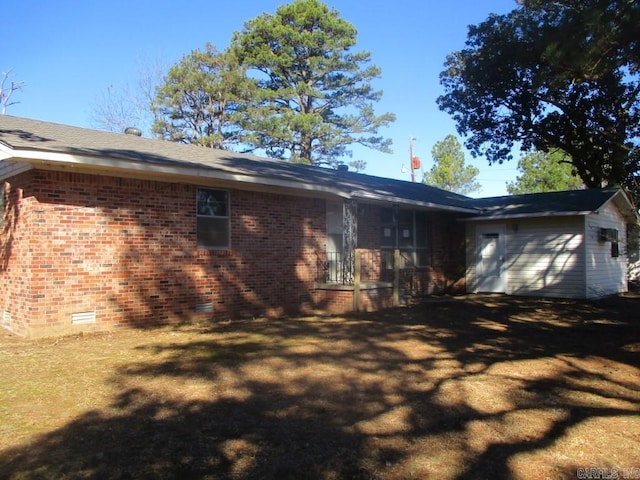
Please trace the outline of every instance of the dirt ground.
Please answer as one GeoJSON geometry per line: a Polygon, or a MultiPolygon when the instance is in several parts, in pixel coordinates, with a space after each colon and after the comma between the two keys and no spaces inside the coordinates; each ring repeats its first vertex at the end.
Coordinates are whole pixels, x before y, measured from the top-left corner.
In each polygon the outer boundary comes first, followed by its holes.
{"type": "Polygon", "coordinates": [[[485,296],[436,299],[414,307],[351,316],[245,320],[43,339],[30,341],[0,332],[0,479],[129,479],[133,478],[250,479],[443,479],[640,478],[640,296],[628,295],[592,303],[485,296]]]}

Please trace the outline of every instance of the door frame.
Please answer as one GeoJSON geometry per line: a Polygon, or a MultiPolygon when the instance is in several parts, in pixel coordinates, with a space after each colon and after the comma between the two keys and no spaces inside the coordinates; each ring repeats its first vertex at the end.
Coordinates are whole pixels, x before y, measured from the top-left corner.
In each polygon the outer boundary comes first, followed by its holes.
{"type": "Polygon", "coordinates": [[[494,224],[492,225],[480,225],[476,227],[475,237],[476,245],[475,265],[476,275],[476,285],[475,292],[498,293],[507,293],[507,269],[506,246],[506,224],[494,224]],[[481,275],[482,269],[480,265],[482,260],[481,255],[482,237],[488,234],[498,234],[498,256],[499,274],[497,278],[491,278],[481,275]]]}

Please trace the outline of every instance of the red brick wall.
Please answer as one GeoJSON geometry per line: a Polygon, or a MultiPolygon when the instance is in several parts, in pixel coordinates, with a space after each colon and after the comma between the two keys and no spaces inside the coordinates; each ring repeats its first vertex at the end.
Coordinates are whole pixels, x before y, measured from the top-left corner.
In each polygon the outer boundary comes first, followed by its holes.
{"type": "MultiPolygon", "coordinates": [[[[30,284],[32,273],[30,266],[31,249],[29,245],[31,236],[29,225],[29,199],[23,199],[23,190],[17,186],[13,186],[7,182],[1,184],[5,200],[0,228],[0,311],[3,315],[0,319],[4,326],[9,326],[17,332],[22,334],[27,328],[26,322],[30,314],[29,305],[31,298],[30,284]],[[12,318],[5,318],[5,314],[12,318]]],[[[14,178],[16,185],[28,188],[30,176],[26,174],[22,174],[14,178]]]]}
{"type": "MultiPolygon", "coordinates": [[[[23,191],[16,222],[2,235],[3,269],[0,273],[0,310],[10,312],[13,320],[11,329],[22,334],[34,336],[72,331],[71,313],[96,311],[96,324],[80,326],[83,330],[106,328],[122,324],[137,325],[193,319],[195,306],[200,302],[212,302],[215,319],[255,314],[278,315],[297,310],[302,300],[310,298],[315,278],[317,252],[325,250],[325,204],[320,200],[235,190],[230,190],[231,248],[225,251],[196,249],[195,186],[91,175],[33,170],[9,180],[11,192],[23,191]]],[[[5,210],[14,210],[15,202],[5,210]]]]}
{"type": "MultiPolygon", "coordinates": [[[[352,286],[344,286],[340,288],[327,288],[326,286],[315,291],[313,296],[316,307],[324,312],[335,314],[342,314],[354,311],[354,290],[352,286]]],[[[369,286],[360,290],[359,295],[359,300],[358,311],[363,312],[367,312],[376,311],[385,308],[393,307],[392,288],[387,286],[381,286],[373,287],[369,286]]]]}
{"type": "MultiPolygon", "coordinates": [[[[5,181],[6,202],[0,236],[0,321],[8,320],[1,314],[9,312],[12,331],[29,336],[108,328],[120,325],[140,325],[211,318],[222,319],[248,315],[279,315],[321,309],[336,313],[352,310],[353,292],[314,290],[319,260],[326,250],[325,200],[230,189],[231,247],[226,250],[206,250],[196,248],[196,186],[65,172],[32,170],[5,181]],[[71,325],[71,315],[84,312],[95,312],[96,323],[87,325],[71,325]],[[196,305],[211,302],[214,313],[195,313],[196,305]]],[[[429,293],[454,289],[464,281],[464,229],[451,215],[432,215],[432,264],[427,277],[429,293]]],[[[369,255],[363,262],[363,281],[379,281],[380,259],[380,207],[363,204],[359,210],[358,245],[369,255]]],[[[367,310],[390,306],[390,289],[361,293],[361,308],[367,310]]]]}

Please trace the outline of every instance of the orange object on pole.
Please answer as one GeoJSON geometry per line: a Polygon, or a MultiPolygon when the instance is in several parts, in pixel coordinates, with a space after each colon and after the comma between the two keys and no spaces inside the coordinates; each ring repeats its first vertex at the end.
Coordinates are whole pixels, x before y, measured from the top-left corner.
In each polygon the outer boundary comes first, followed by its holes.
{"type": "Polygon", "coordinates": [[[413,156],[413,141],[414,139],[411,135],[410,140],[409,150],[410,156],[411,176],[411,182],[415,182],[415,176],[414,159],[417,158],[413,156]]]}
{"type": "Polygon", "coordinates": [[[412,159],[412,168],[415,170],[419,170],[421,167],[421,163],[419,158],[414,156],[412,159]]]}

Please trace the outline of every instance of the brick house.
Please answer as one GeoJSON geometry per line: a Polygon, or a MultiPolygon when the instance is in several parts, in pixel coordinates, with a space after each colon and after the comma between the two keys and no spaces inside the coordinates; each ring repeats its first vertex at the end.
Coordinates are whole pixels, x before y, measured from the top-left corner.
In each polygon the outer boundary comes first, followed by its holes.
{"type": "MultiPolygon", "coordinates": [[[[577,232],[586,210],[568,211],[561,200],[552,210],[540,195],[529,198],[531,207],[521,215],[509,216],[513,205],[503,199],[477,200],[420,184],[308,166],[122,134],[97,131],[8,116],[0,116],[0,208],[0,326],[29,337],[162,323],[219,319],[256,315],[274,316],[319,312],[342,313],[355,310],[372,310],[399,304],[410,297],[450,292],[481,291],[546,295],[545,288],[521,288],[513,290],[509,282],[491,284],[479,281],[484,265],[500,265],[496,272],[507,280],[509,263],[499,248],[515,239],[527,244],[526,232],[545,234],[539,219],[574,218],[577,232]]],[[[579,194],[592,210],[604,202],[608,209],[608,227],[624,228],[625,222],[638,220],[621,190],[597,194],[579,194]]],[[[611,282],[598,292],[625,291],[618,272],[627,258],[623,255],[602,260],[612,265],[611,282]]],[[[577,287],[568,296],[589,296],[577,287]]],[[[594,240],[594,247],[607,252],[604,242],[594,240]]],[[[597,217],[590,225],[597,229],[597,217]]]]}
{"type": "Polygon", "coordinates": [[[397,288],[401,281],[417,293],[464,291],[464,225],[455,219],[474,211],[468,198],[423,185],[289,163],[122,134],[102,132],[8,116],[0,118],[0,179],[3,183],[0,258],[0,323],[19,335],[36,336],[146,324],[253,315],[280,315],[320,311],[339,313],[356,309],[369,310],[396,304],[408,290],[397,288]],[[402,279],[393,268],[394,260],[402,266],[402,279]]]}

